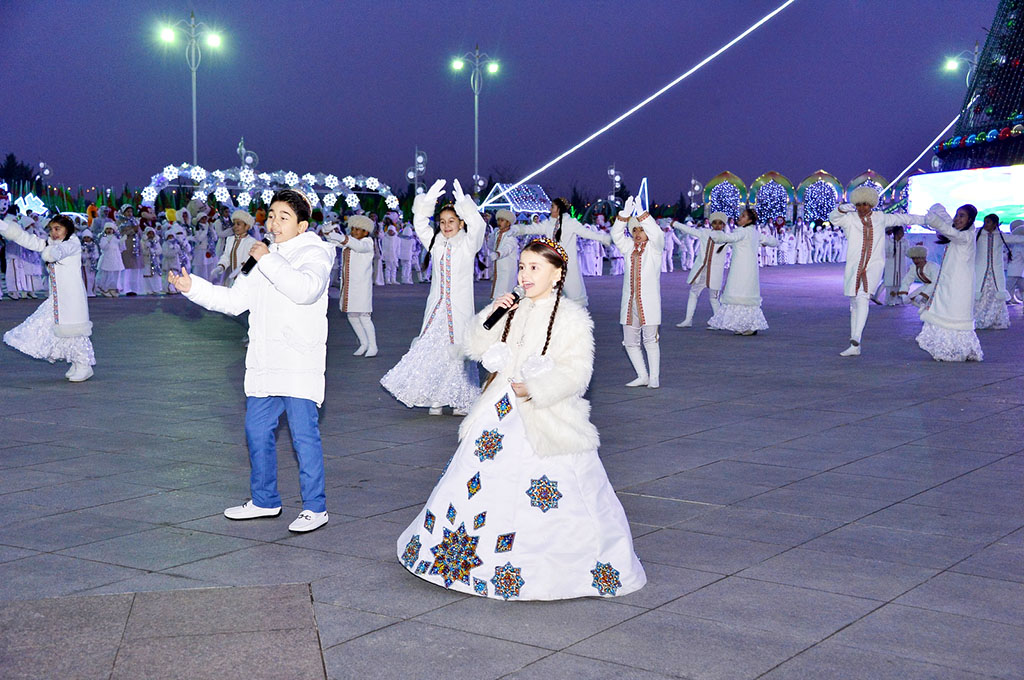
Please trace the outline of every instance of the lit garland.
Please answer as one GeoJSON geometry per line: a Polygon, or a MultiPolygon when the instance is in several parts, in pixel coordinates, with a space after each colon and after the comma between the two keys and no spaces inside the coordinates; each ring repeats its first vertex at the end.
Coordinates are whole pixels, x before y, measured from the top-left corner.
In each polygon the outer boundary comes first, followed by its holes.
{"type": "Polygon", "coordinates": [[[761,185],[757,192],[755,206],[759,221],[764,224],[771,223],[776,217],[784,217],[789,200],[788,191],[780,184],[774,180],[761,185]]]}
{"type": "Polygon", "coordinates": [[[835,188],[832,184],[822,180],[818,180],[806,188],[804,194],[804,220],[809,221],[815,221],[820,222],[825,221],[838,205],[838,196],[835,188]]]}
{"type": "Polygon", "coordinates": [[[739,189],[729,182],[723,182],[713,188],[710,195],[709,206],[711,212],[722,212],[735,220],[739,218],[739,204],[741,197],[739,189]]]}

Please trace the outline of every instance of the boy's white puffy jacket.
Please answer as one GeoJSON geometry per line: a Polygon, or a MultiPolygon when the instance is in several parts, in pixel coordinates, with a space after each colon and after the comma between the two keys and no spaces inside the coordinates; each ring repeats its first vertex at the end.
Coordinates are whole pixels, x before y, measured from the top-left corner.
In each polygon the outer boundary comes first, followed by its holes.
{"type": "Polygon", "coordinates": [[[231,288],[217,286],[193,274],[188,299],[208,309],[234,315],[249,311],[249,344],[246,357],[245,394],[253,397],[286,396],[313,400],[318,406],[323,403],[326,354],[328,286],[336,248],[308,230],[281,244],[272,244],[269,251],[248,275],[240,275],[231,288]]]}

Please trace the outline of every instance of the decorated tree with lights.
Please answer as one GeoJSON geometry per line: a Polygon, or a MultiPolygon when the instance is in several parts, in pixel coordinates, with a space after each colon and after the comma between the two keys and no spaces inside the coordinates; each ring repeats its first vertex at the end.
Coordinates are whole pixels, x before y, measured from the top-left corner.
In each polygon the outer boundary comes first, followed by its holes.
{"type": "Polygon", "coordinates": [[[741,198],[740,190],[730,182],[722,182],[716,186],[711,190],[709,202],[709,208],[710,212],[722,212],[735,220],[739,217],[739,205],[741,198]]]}
{"type": "Polygon", "coordinates": [[[942,170],[1009,165],[1024,162],[1024,0],[1001,0],[983,49],[978,58],[965,97],[961,115],[952,136],[938,143],[934,149],[940,160],[942,170]]]}
{"type": "Polygon", "coordinates": [[[770,223],[777,217],[784,217],[789,200],[789,194],[782,185],[774,181],[769,181],[758,188],[755,201],[755,209],[761,223],[770,223]]]}
{"type": "Polygon", "coordinates": [[[818,180],[806,188],[804,194],[804,211],[803,215],[805,220],[820,222],[825,221],[838,205],[838,196],[835,188],[832,184],[822,180],[818,180]]]}

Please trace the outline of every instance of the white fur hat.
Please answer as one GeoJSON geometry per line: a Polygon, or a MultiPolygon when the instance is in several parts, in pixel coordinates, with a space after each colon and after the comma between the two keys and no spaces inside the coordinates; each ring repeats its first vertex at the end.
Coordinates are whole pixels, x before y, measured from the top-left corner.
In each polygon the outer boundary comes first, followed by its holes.
{"type": "Polygon", "coordinates": [[[251,227],[254,223],[254,218],[247,210],[237,209],[231,214],[231,220],[233,221],[237,219],[244,222],[251,227]]]}
{"type": "Polygon", "coordinates": [[[369,233],[373,233],[374,225],[373,221],[368,217],[364,215],[353,215],[348,218],[347,222],[349,229],[361,229],[369,233]]]}
{"type": "Polygon", "coordinates": [[[1024,220],[1013,220],[1009,226],[1011,233],[1024,233],[1024,220]],[[1022,230],[1020,232],[1017,230],[1022,230]]]}
{"type": "Polygon", "coordinates": [[[516,217],[510,210],[506,209],[501,209],[496,212],[495,216],[495,220],[504,219],[508,221],[510,225],[516,223],[516,217]]]}
{"type": "Polygon", "coordinates": [[[92,231],[88,229],[83,229],[77,234],[83,239],[87,237],[90,238],[94,238],[92,231]]]}
{"type": "Polygon", "coordinates": [[[717,220],[724,223],[728,223],[728,217],[725,213],[720,211],[712,212],[709,218],[709,222],[713,222],[717,220]]]}
{"type": "Polygon", "coordinates": [[[872,207],[877,206],[879,199],[878,193],[870,187],[865,185],[861,185],[855,189],[850,195],[850,202],[856,205],[862,203],[868,204],[872,207]]]}
{"type": "Polygon", "coordinates": [[[918,258],[922,258],[927,259],[928,251],[924,246],[915,246],[908,249],[907,253],[907,257],[911,259],[918,258]]]}

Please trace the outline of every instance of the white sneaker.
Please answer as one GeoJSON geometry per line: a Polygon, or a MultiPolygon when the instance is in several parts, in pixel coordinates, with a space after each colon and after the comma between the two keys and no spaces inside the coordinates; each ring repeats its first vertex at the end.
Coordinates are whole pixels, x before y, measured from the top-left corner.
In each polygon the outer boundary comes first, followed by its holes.
{"type": "Polygon", "coordinates": [[[676,324],[676,327],[681,328],[685,328],[692,327],[692,320],[689,321],[685,320],[676,324]]]}
{"type": "Polygon", "coordinates": [[[312,531],[322,526],[328,522],[328,514],[326,511],[322,512],[315,512],[307,510],[303,510],[296,519],[289,525],[288,529],[293,532],[307,532],[312,531]]]}
{"type": "Polygon", "coordinates": [[[70,364],[69,368],[65,374],[65,378],[70,378],[73,373],[74,373],[75,369],[74,363],[70,364]]]}
{"type": "Polygon", "coordinates": [[[859,345],[851,345],[847,349],[840,353],[840,356],[846,357],[855,356],[859,356],[861,353],[861,349],[859,345]]]}
{"type": "Polygon", "coordinates": [[[275,508],[266,508],[255,505],[251,499],[241,505],[227,508],[223,513],[228,519],[237,520],[243,520],[268,517],[276,517],[280,515],[282,508],[279,506],[275,508]]]}
{"type": "Polygon", "coordinates": [[[453,415],[456,416],[463,416],[463,417],[468,415],[468,409],[456,408],[457,409],[453,409],[453,415]]]}
{"type": "Polygon", "coordinates": [[[635,387],[648,386],[649,380],[647,376],[641,377],[638,376],[637,378],[629,382],[624,386],[631,387],[635,387]]]}
{"type": "Polygon", "coordinates": [[[93,369],[87,364],[73,364],[70,373],[66,378],[71,382],[82,382],[87,380],[94,375],[93,369]]]}
{"type": "Polygon", "coordinates": [[[443,411],[443,406],[431,406],[428,411],[428,414],[432,416],[438,416],[442,415],[443,411]]]}

